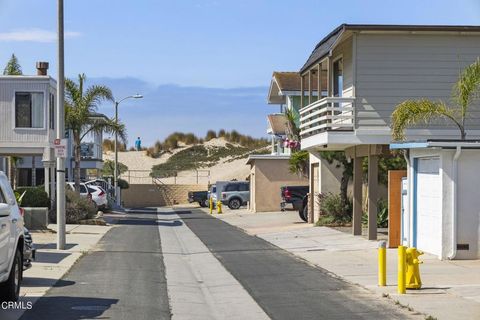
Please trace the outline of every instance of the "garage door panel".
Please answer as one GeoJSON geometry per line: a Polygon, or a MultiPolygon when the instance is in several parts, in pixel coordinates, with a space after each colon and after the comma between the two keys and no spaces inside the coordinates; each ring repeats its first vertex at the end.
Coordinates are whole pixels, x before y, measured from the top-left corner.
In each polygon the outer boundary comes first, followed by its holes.
{"type": "Polygon", "coordinates": [[[416,235],[418,249],[434,254],[441,255],[441,181],[439,173],[439,169],[440,161],[438,157],[431,158],[419,158],[417,164],[417,173],[416,177],[417,185],[417,194],[416,217],[417,222],[416,235]]]}

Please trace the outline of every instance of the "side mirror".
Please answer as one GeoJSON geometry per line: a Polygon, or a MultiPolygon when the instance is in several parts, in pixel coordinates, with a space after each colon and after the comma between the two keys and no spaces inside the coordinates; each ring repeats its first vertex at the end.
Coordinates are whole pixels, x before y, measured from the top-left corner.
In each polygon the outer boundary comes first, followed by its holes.
{"type": "Polygon", "coordinates": [[[0,217],[2,217],[9,216],[10,214],[10,206],[8,204],[4,203],[0,203],[0,217]]]}

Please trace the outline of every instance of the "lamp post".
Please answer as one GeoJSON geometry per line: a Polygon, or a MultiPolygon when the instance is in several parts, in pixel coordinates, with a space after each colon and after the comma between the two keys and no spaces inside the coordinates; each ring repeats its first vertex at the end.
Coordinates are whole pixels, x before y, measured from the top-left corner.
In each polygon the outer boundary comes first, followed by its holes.
{"type": "MultiPolygon", "coordinates": [[[[115,133],[114,150],[115,155],[114,168],[114,189],[115,199],[117,203],[115,204],[119,205],[118,200],[119,200],[117,191],[118,187],[118,151],[117,147],[118,141],[118,135],[119,134],[115,133]]],[[[115,101],[115,123],[118,124],[118,107],[121,102],[128,99],[138,99],[143,98],[143,96],[139,94],[134,95],[128,96],[118,101],[115,101]]]]}

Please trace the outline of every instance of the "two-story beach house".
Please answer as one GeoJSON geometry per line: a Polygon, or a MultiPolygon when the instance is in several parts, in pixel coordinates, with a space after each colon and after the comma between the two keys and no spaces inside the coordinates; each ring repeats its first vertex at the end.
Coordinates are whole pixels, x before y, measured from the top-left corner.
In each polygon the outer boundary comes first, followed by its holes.
{"type": "Polygon", "coordinates": [[[46,187],[47,192],[49,183],[53,178],[54,172],[54,160],[52,146],[55,136],[56,90],[56,81],[47,74],[48,63],[40,61],[37,65],[37,76],[0,76],[0,158],[0,169],[8,174],[8,162],[6,156],[34,156],[42,159],[44,166],[43,178],[46,182],[46,187]]]}
{"type": "MultiPolygon", "coordinates": [[[[354,204],[353,223],[353,234],[361,234],[362,196],[362,158],[368,157],[368,239],[376,239],[376,230],[378,157],[392,141],[390,125],[391,114],[397,105],[405,100],[423,98],[450,101],[452,87],[462,69],[475,61],[480,54],[480,26],[376,25],[363,25],[343,24],[336,28],[318,43],[300,71],[301,79],[300,109],[301,147],[310,152],[310,192],[314,194],[322,191],[321,175],[322,167],[318,152],[322,150],[343,150],[354,164],[353,200],[354,204]]],[[[459,139],[458,130],[446,121],[437,121],[427,126],[418,126],[407,131],[407,140],[418,140],[431,138],[459,139]]],[[[480,109],[478,105],[473,108],[467,121],[468,138],[480,138],[480,109]]],[[[316,219],[311,208],[310,220],[316,219]]]]}
{"type": "MultiPolygon", "coordinates": [[[[55,160],[52,147],[55,136],[56,98],[56,80],[47,75],[48,63],[40,61],[37,65],[37,76],[0,76],[0,169],[9,175],[14,173],[10,169],[12,165],[10,156],[14,156],[16,180],[18,186],[30,186],[45,185],[45,189],[49,194],[53,194],[55,177],[55,160]]],[[[81,145],[81,179],[99,178],[103,167],[102,146],[103,137],[102,133],[93,132],[85,137],[85,141],[81,145]]],[[[74,163],[72,134],[67,129],[66,134],[67,141],[66,178],[72,182],[74,163]]],[[[107,117],[103,114],[95,113],[91,117],[101,121],[107,117]]]]}

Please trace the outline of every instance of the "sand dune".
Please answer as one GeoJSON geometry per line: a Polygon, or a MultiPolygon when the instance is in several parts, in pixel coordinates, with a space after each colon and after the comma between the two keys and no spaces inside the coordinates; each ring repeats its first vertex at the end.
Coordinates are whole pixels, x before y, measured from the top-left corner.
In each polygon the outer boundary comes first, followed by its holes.
{"type": "MultiPolygon", "coordinates": [[[[228,158],[224,158],[217,164],[211,167],[199,168],[198,170],[178,172],[177,177],[164,178],[160,181],[167,184],[175,183],[180,184],[207,184],[222,180],[230,180],[234,179],[241,180],[245,180],[250,171],[250,167],[246,164],[247,158],[232,160],[228,158]]],[[[145,151],[131,151],[118,153],[118,160],[129,168],[128,172],[122,174],[122,178],[134,184],[148,184],[153,183],[153,179],[149,176],[152,166],[164,163],[174,154],[187,148],[183,145],[176,149],[171,154],[167,153],[156,159],[147,156],[145,151]]],[[[204,147],[224,147],[228,142],[221,138],[216,138],[204,143],[204,147]]],[[[114,152],[106,152],[104,155],[104,160],[114,160],[114,152]]]]}

